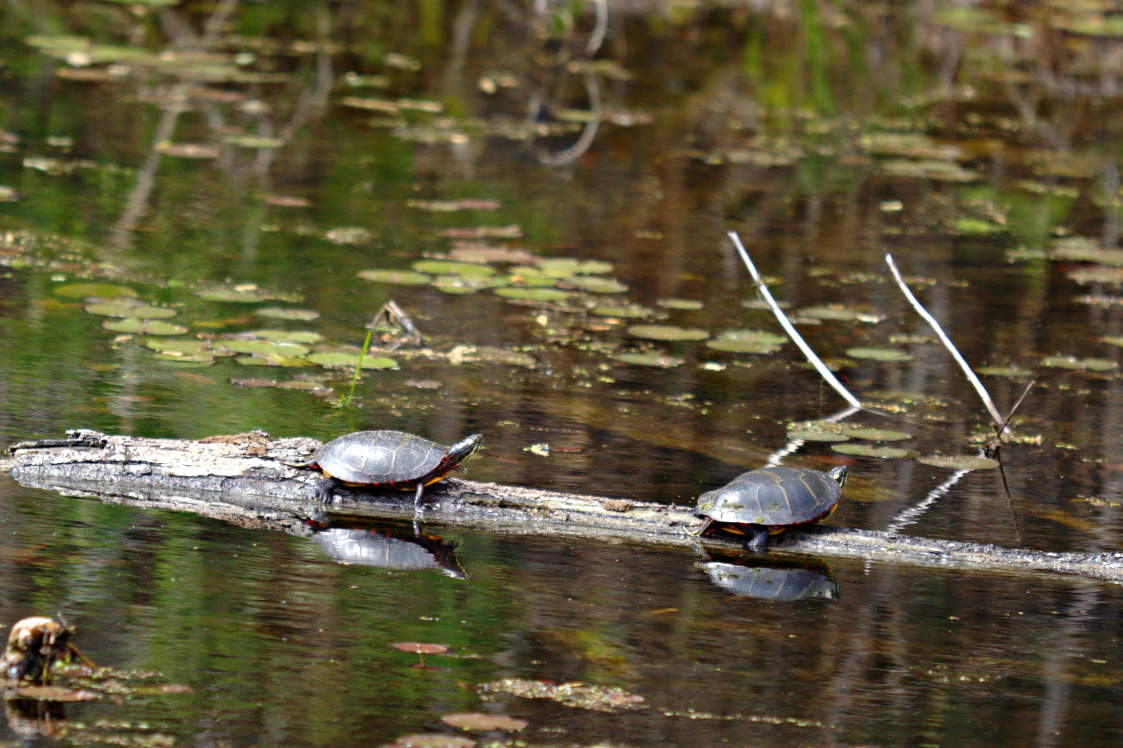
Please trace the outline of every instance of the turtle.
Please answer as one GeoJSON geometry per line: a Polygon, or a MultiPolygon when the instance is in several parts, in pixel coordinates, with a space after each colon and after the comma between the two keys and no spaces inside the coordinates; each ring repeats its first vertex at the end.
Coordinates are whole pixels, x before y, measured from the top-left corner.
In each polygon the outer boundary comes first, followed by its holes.
{"type": "Polygon", "coordinates": [[[825,473],[815,470],[777,466],[757,469],[742,474],[723,487],[700,495],[698,499],[695,514],[707,520],[697,534],[702,536],[719,528],[735,533],[750,535],[743,547],[756,554],[765,553],[769,535],[779,533],[791,526],[813,523],[829,516],[837,507],[848,471],[845,466],[836,467],[825,473]]]}
{"type": "Polygon", "coordinates": [[[419,503],[425,487],[443,478],[480,447],[483,437],[479,434],[472,434],[449,447],[409,433],[389,430],[373,430],[348,433],[324,444],[316,451],[311,461],[293,467],[317,467],[326,475],[319,489],[321,501],[328,504],[331,490],[340,484],[369,486],[383,488],[415,488],[415,501],[419,503]]]}

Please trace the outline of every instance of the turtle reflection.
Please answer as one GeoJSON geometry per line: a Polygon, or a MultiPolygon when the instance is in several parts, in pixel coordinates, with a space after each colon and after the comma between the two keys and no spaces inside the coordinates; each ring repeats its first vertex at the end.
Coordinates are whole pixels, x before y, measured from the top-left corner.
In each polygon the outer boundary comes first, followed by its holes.
{"type": "Polygon", "coordinates": [[[807,599],[824,599],[835,601],[839,595],[838,586],[826,569],[787,564],[759,564],[750,566],[719,561],[697,562],[696,567],[706,572],[714,584],[738,596],[781,601],[791,601],[807,599]]]}
{"type": "Polygon", "coordinates": [[[353,528],[331,527],[315,533],[311,539],[337,563],[370,566],[401,571],[436,569],[453,578],[466,579],[468,575],[461,566],[455,554],[455,545],[436,536],[392,527],[375,527],[353,528]]]}

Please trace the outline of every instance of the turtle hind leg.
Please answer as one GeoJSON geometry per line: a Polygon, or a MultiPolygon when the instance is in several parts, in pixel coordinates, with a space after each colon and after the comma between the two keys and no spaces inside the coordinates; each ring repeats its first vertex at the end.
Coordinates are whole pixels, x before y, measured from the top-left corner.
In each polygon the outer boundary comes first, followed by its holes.
{"type": "Polygon", "coordinates": [[[319,487],[318,494],[321,505],[325,506],[331,504],[333,500],[332,492],[342,484],[339,480],[330,476],[325,476],[321,482],[319,487]]]}
{"type": "Polygon", "coordinates": [[[751,553],[758,555],[764,555],[766,551],[770,534],[768,528],[756,525],[748,527],[752,534],[744,544],[744,548],[751,553]]]}

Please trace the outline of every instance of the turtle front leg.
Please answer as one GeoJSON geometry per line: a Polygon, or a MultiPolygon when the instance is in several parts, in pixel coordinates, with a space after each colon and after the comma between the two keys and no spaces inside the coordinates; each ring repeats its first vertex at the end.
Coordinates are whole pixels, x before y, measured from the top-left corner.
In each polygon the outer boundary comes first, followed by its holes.
{"type": "Polygon", "coordinates": [[[751,553],[758,555],[765,555],[769,537],[769,532],[767,528],[762,526],[753,525],[749,528],[751,531],[751,536],[744,544],[744,548],[751,553]]]}

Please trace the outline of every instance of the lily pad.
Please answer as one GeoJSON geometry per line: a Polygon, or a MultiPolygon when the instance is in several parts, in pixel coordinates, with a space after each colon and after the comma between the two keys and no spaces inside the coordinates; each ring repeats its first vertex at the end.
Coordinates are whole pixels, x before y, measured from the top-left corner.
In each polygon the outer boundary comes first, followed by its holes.
{"type": "Polygon", "coordinates": [[[656,313],[652,310],[638,305],[621,304],[615,305],[610,304],[606,305],[599,305],[592,308],[590,312],[595,315],[607,317],[614,317],[636,319],[651,317],[656,313]]]}
{"type": "Polygon", "coordinates": [[[432,285],[439,290],[448,293],[458,293],[462,294],[473,293],[486,288],[504,287],[507,283],[505,278],[494,276],[450,275],[441,275],[434,279],[432,285]]]}
{"type": "Polygon", "coordinates": [[[909,456],[909,450],[895,447],[878,446],[857,442],[849,442],[831,445],[831,450],[841,454],[881,458],[903,458],[909,456]]]}
{"type": "MultiPolygon", "coordinates": [[[[359,358],[358,354],[342,352],[319,352],[308,355],[307,360],[314,364],[328,368],[335,368],[354,367],[358,365],[359,358]]],[[[365,356],[362,363],[362,368],[375,370],[384,369],[398,369],[398,362],[391,358],[382,356],[365,356]]]]}
{"type": "Polygon", "coordinates": [[[665,308],[679,310],[687,310],[689,311],[702,309],[704,305],[701,301],[686,299],[674,298],[660,299],[655,303],[665,308]]]}
{"type": "Polygon", "coordinates": [[[425,273],[437,275],[482,276],[490,276],[495,274],[497,270],[489,265],[441,260],[420,260],[411,264],[412,269],[420,273],[425,273]]]}
{"type": "Polygon", "coordinates": [[[1099,283],[1113,285],[1123,285],[1123,267],[1116,267],[1101,265],[1076,268],[1067,272],[1067,276],[1075,282],[1083,284],[1094,284],[1099,283]]]}
{"type": "Polygon", "coordinates": [[[246,356],[238,356],[234,359],[238,364],[252,366],[300,367],[310,366],[310,363],[304,358],[265,353],[246,356]]]}
{"type": "Polygon", "coordinates": [[[1051,253],[1053,257],[1066,260],[1088,262],[1108,266],[1123,266],[1123,250],[1104,248],[1086,237],[1070,237],[1058,242],[1051,253]]]}
{"type": "Polygon", "coordinates": [[[575,258],[546,258],[541,260],[536,264],[543,272],[554,277],[569,277],[580,274],[603,274],[611,272],[613,268],[612,263],[595,260],[579,260],[575,258]]]}
{"type": "Polygon", "coordinates": [[[54,288],[54,294],[66,298],[85,298],[89,297],[104,298],[133,297],[138,296],[137,292],[131,288],[117,284],[90,282],[82,282],[63,285],[54,288]]]}
{"type": "Polygon", "coordinates": [[[281,147],[284,143],[283,139],[274,137],[248,134],[234,134],[228,135],[223,138],[224,143],[247,149],[272,149],[281,147]]]}
{"type": "Polygon", "coordinates": [[[883,321],[886,317],[875,313],[841,305],[825,305],[804,308],[797,310],[797,314],[801,317],[824,320],[843,321],[855,321],[872,324],[883,321]]]}
{"type": "Polygon", "coordinates": [[[1031,377],[1034,373],[1030,370],[1015,366],[986,366],[976,369],[977,373],[989,376],[995,376],[1017,378],[1031,377]]]}
{"type": "Polygon", "coordinates": [[[787,438],[791,440],[798,440],[816,442],[842,442],[847,441],[851,438],[843,433],[832,431],[827,431],[807,429],[795,429],[787,432],[787,438]]]}
{"type": "Polygon", "coordinates": [[[1110,360],[1097,358],[1085,358],[1081,359],[1070,355],[1061,355],[1043,358],[1040,362],[1043,366],[1076,370],[1095,371],[1106,371],[1118,368],[1118,363],[1110,360]]]}
{"type": "Polygon", "coordinates": [[[466,730],[487,731],[499,730],[510,731],[518,731],[524,729],[529,723],[523,720],[504,715],[472,712],[474,713],[454,713],[441,716],[441,721],[451,726],[466,730]]]}
{"type": "Polygon", "coordinates": [[[101,325],[104,329],[116,332],[142,334],[158,336],[175,335],[180,335],[188,333],[188,327],[160,320],[149,320],[130,317],[126,318],[106,321],[101,325]]]}
{"type": "Polygon", "coordinates": [[[993,469],[999,467],[999,461],[987,457],[962,455],[925,455],[916,458],[918,462],[935,467],[962,470],[993,469]]]}
{"type": "Polygon", "coordinates": [[[635,337],[646,339],[668,341],[690,341],[703,340],[709,337],[709,331],[697,328],[687,328],[665,325],[632,325],[627,328],[628,333],[635,337]]]}
{"type": "Polygon", "coordinates": [[[911,435],[905,432],[869,427],[864,427],[854,426],[852,427],[844,427],[843,432],[852,438],[873,441],[898,441],[910,439],[911,435]]]}
{"type": "Polygon", "coordinates": [[[594,276],[577,276],[566,279],[568,283],[580,289],[591,293],[606,294],[611,294],[624,293],[628,291],[628,286],[613,279],[594,276]]]}
{"type": "Polygon", "coordinates": [[[494,290],[496,294],[505,298],[541,302],[551,302],[562,301],[570,297],[570,293],[555,288],[533,288],[505,287],[494,290]]]}
{"type": "Polygon", "coordinates": [[[304,330],[260,329],[245,333],[248,337],[259,338],[267,340],[279,341],[302,344],[313,344],[323,340],[323,335],[317,332],[304,330]]]}
{"type": "Polygon", "coordinates": [[[898,362],[911,361],[915,358],[906,352],[898,349],[865,347],[855,347],[846,350],[847,355],[853,358],[874,360],[885,362],[898,362]]]}
{"type": "Polygon", "coordinates": [[[215,342],[216,347],[237,353],[243,353],[261,356],[272,356],[296,358],[304,356],[310,351],[305,346],[290,342],[260,339],[226,339],[215,342]]]}
{"type": "Polygon", "coordinates": [[[177,314],[176,310],[170,308],[120,301],[107,301],[87,305],[84,310],[89,313],[101,316],[122,317],[131,317],[141,319],[163,319],[172,317],[177,314]]]}
{"type": "Polygon", "coordinates": [[[684,359],[660,353],[638,353],[619,353],[612,356],[614,360],[627,364],[656,367],[661,368],[673,368],[684,364],[684,359]]]}
{"type": "Polygon", "coordinates": [[[167,339],[155,337],[144,339],[143,344],[150,349],[169,354],[200,354],[210,348],[210,342],[206,340],[192,339],[167,339]]]}
{"type": "Polygon", "coordinates": [[[314,320],[320,317],[320,312],[309,309],[273,307],[264,307],[255,310],[255,314],[265,317],[279,319],[307,321],[314,320]]]}
{"type": "Polygon", "coordinates": [[[368,269],[357,272],[358,277],[367,281],[405,285],[420,285],[430,283],[432,279],[430,275],[418,272],[402,270],[368,269]]]}
{"type": "Polygon", "coordinates": [[[239,287],[217,287],[199,290],[195,292],[195,296],[208,301],[238,303],[255,303],[261,301],[264,297],[256,286],[248,286],[243,288],[239,287]]]}
{"type": "Polygon", "coordinates": [[[707,341],[706,346],[712,349],[727,352],[764,354],[773,352],[779,349],[787,339],[784,337],[767,331],[750,329],[740,329],[723,331],[713,340],[707,341]]]}

